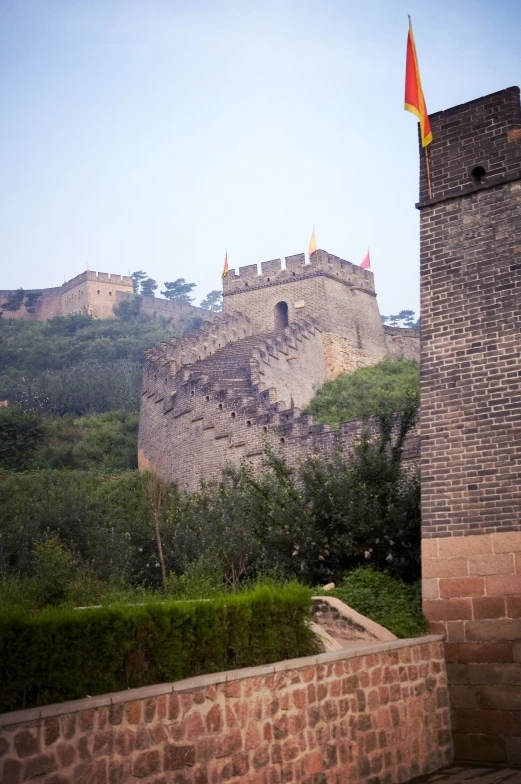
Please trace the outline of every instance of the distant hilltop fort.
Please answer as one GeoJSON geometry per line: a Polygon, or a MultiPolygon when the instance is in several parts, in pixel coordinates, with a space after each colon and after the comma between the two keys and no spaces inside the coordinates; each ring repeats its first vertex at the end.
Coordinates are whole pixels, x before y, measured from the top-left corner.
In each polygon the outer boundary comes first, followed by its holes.
{"type": "Polygon", "coordinates": [[[314,425],[312,417],[300,415],[300,410],[309,403],[317,387],[344,372],[371,365],[387,357],[419,358],[419,332],[413,329],[384,327],[378,308],[372,273],[323,250],[316,250],[307,264],[303,253],[285,258],[284,268],[280,259],[262,262],[260,275],[256,264],[229,271],[223,279],[223,316],[190,334],[146,351],[139,432],[139,466],[154,468],[163,478],[176,481],[183,488],[194,489],[202,478],[217,477],[225,463],[238,465],[244,457],[257,463],[261,459],[265,442],[283,451],[290,463],[314,451],[330,453],[339,447],[348,447],[360,432],[361,422],[347,422],[334,432],[326,425],[314,425]]]}
{"type": "MultiPolygon", "coordinates": [[[[19,290],[0,290],[0,309],[6,317],[21,320],[45,321],[57,316],[65,316],[78,313],[85,313],[99,319],[114,318],[114,308],[122,302],[132,298],[134,294],[132,277],[93,271],[85,271],[57,287],[23,291],[24,297],[23,303],[18,300],[19,290]],[[13,301],[17,307],[13,310],[9,309],[13,301]]],[[[176,300],[170,300],[140,296],[140,312],[154,318],[162,316],[169,322],[183,322],[195,317],[210,320],[214,318],[213,312],[176,300]]]]}

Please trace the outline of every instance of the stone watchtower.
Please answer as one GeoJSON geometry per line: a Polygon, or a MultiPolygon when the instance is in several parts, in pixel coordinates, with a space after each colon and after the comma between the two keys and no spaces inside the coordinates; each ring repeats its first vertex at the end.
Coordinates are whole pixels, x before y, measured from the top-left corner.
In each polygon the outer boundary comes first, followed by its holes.
{"type": "Polygon", "coordinates": [[[286,257],[284,269],[280,259],[262,262],[260,275],[256,265],[240,267],[238,276],[233,269],[223,279],[223,314],[238,312],[246,314],[252,322],[254,332],[265,333],[283,329],[289,324],[306,317],[318,320],[322,331],[328,379],[334,378],[341,372],[376,362],[393,352],[393,343],[383,327],[377,304],[373,274],[322,250],[318,250],[310,256],[310,263],[305,263],[305,254],[286,257]]]}
{"type": "Polygon", "coordinates": [[[519,88],[513,87],[430,116],[434,140],[430,148],[433,196],[429,198],[424,155],[421,150],[420,212],[421,216],[421,383],[423,575],[424,609],[434,628],[445,633],[451,695],[456,757],[521,764],[521,233],[521,117],[519,88]]]}

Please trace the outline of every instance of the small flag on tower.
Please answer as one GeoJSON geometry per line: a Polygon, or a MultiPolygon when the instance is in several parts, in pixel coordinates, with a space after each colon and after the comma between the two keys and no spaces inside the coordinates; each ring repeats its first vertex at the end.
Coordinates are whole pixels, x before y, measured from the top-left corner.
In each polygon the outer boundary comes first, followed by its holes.
{"type": "Polygon", "coordinates": [[[371,266],[370,261],[370,255],[369,248],[360,266],[363,270],[370,269],[371,266]]]}
{"type": "Polygon", "coordinates": [[[222,277],[224,278],[228,272],[229,267],[228,266],[228,260],[227,251],[226,251],[223,269],[222,273],[222,277]]]}
{"type": "Polygon", "coordinates": [[[419,119],[420,125],[420,131],[422,147],[426,147],[433,141],[432,133],[422,88],[419,69],[414,40],[411,21],[409,16],[409,29],[407,41],[406,67],[405,90],[405,104],[404,108],[415,115],[419,119]]]}
{"type": "Polygon", "coordinates": [[[308,253],[309,256],[317,250],[315,233],[314,226],[313,229],[309,244],[308,253]]]}

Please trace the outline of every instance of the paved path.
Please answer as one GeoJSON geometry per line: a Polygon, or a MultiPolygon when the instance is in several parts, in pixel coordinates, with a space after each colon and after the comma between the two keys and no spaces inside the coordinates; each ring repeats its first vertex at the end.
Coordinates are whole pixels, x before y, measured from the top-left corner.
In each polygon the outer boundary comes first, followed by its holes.
{"type": "Polygon", "coordinates": [[[409,784],[521,784],[521,768],[491,766],[484,764],[455,763],[434,773],[413,779],[409,784]]]}

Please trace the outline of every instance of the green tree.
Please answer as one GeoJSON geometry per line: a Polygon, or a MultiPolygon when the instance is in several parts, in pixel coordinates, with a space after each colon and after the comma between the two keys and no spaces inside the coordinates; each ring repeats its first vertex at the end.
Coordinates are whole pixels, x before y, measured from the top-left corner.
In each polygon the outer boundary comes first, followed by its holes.
{"type": "Polygon", "coordinates": [[[115,317],[125,322],[135,321],[140,316],[141,298],[137,295],[131,298],[122,300],[114,309],[114,313],[115,317]]]}
{"type": "Polygon", "coordinates": [[[22,306],[24,301],[25,296],[25,292],[23,288],[19,288],[14,292],[2,306],[3,310],[10,312],[15,312],[19,310],[22,306]]]}
{"type": "Polygon", "coordinates": [[[361,368],[350,374],[343,374],[333,381],[323,385],[304,412],[313,415],[317,423],[327,423],[337,428],[343,420],[366,419],[372,416],[383,413],[391,414],[405,408],[411,404],[417,404],[419,393],[419,365],[415,360],[385,360],[373,366],[361,368]]]}
{"type": "Polygon", "coordinates": [[[46,434],[44,423],[41,417],[33,412],[24,412],[19,406],[0,408],[0,466],[6,469],[13,469],[20,470],[28,467],[38,448],[44,441],[46,434]]]}
{"type": "Polygon", "coordinates": [[[155,297],[155,291],[157,290],[158,286],[155,280],[151,278],[147,278],[146,280],[142,281],[141,286],[141,295],[145,297],[155,297]]]}
{"type": "Polygon", "coordinates": [[[134,294],[138,295],[141,282],[147,279],[147,273],[141,270],[132,273],[131,277],[132,279],[134,294]]]}
{"type": "Polygon", "coordinates": [[[165,290],[160,293],[166,298],[170,300],[175,300],[183,302],[187,304],[191,304],[194,298],[189,296],[196,286],[196,283],[186,283],[184,278],[179,278],[172,282],[164,282],[165,290]]]}
{"type": "Polygon", "coordinates": [[[207,294],[205,298],[200,302],[200,307],[214,312],[222,312],[222,292],[219,290],[213,290],[207,294]]]}
{"type": "Polygon", "coordinates": [[[419,329],[420,325],[420,319],[415,319],[415,311],[411,310],[402,310],[397,314],[389,316],[382,315],[381,319],[383,323],[393,327],[403,327],[419,329]]]}

